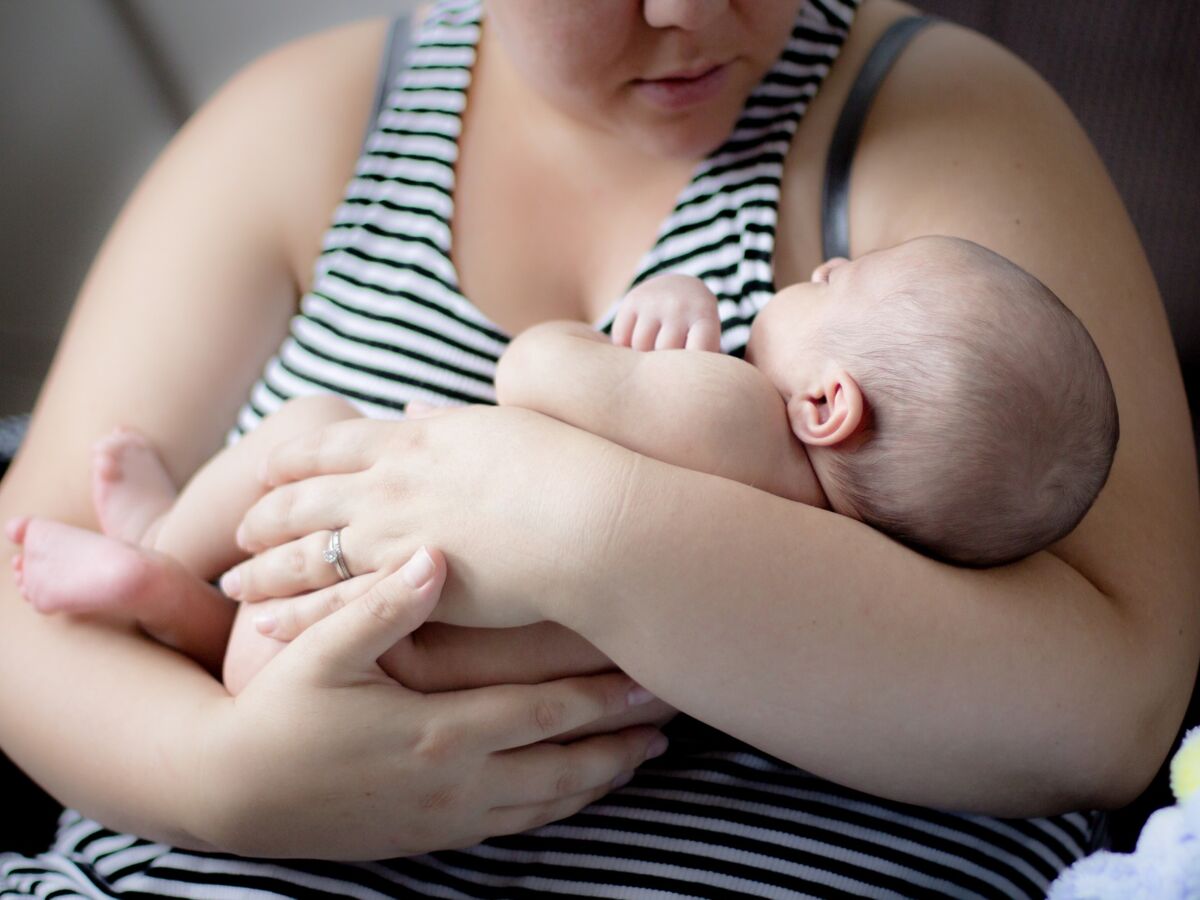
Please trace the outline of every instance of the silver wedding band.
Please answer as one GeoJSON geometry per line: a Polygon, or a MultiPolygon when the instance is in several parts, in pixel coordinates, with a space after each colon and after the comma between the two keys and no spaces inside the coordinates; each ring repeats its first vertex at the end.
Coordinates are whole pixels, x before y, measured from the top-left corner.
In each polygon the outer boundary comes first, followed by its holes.
{"type": "Polygon", "coordinates": [[[341,581],[348,580],[351,576],[346,564],[341,545],[341,528],[331,532],[329,543],[323,554],[324,561],[334,566],[341,581]]]}

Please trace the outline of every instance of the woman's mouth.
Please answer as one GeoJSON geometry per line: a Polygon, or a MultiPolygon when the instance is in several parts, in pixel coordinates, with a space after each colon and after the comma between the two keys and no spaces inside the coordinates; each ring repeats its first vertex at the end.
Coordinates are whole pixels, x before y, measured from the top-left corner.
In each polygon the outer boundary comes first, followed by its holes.
{"type": "Polygon", "coordinates": [[[708,101],[717,95],[725,85],[728,76],[729,64],[719,64],[687,72],[673,73],[664,77],[653,79],[639,79],[634,82],[635,89],[640,96],[653,105],[668,111],[676,111],[708,101]]]}

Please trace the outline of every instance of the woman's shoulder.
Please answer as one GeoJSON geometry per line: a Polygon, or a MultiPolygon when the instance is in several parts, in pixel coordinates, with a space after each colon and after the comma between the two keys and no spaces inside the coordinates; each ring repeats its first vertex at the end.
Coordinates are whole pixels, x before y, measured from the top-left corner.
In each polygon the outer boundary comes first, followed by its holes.
{"type": "MultiPolygon", "coordinates": [[[[938,20],[916,34],[894,62],[869,107],[854,155],[851,220],[856,222],[853,252],[897,242],[888,225],[901,223],[885,201],[891,195],[884,188],[889,181],[895,193],[908,193],[905,178],[913,167],[935,173],[968,155],[974,164],[986,166],[1006,154],[1005,145],[1031,134],[1057,141],[1065,132],[1079,133],[1071,115],[1048,84],[1015,54],[978,32],[943,20],[938,20]],[[879,221],[880,233],[862,227],[868,217],[879,221]]],[[[789,154],[785,202],[802,254],[798,275],[820,261],[820,201],[829,146],[836,124],[867,60],[889,27],[905,18],[922,14],[920,10],[898,0],[867,0],[860,7],[844,45],[807,114],[789,154]]]]}
{"type": "Polygon", "coordinates": [[[205,145],[238,143],[247,172],[241,173],[261,184],[257,195],[269,203],[298,281],[305,285],[319,241],[360,154],[371,109],[389,25],[388,19],[376,18],[341,25],[294,40],[259,57],[237,72],[205,105],[189,124],[190,144],[202,152],[205,145]]]}

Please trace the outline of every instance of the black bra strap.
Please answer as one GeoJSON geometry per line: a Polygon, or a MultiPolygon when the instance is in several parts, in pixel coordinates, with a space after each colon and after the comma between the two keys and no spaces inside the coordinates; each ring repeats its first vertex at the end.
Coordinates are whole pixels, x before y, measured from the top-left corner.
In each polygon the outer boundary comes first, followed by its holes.
{"type": "Polygon", "coordinates": [[[376,128],[379,116],[382,111],[390,92],[404,65],[410,41],[411,20],[409,14],[401,14],[394,19],[389,29],[371,113],[368,122],[364,142],[376,128]]]}
{"type": "Polygon", "coordinates": [[[839,117],[830,145],[826,167],[822,201],[823,258],[849,257],[849,224],[848,211],[851,164],[871,103],[891,67],[917,31],[938,20],[931,17],[912,16],[895,21],[880,37],[858,74],[839,117]]]}

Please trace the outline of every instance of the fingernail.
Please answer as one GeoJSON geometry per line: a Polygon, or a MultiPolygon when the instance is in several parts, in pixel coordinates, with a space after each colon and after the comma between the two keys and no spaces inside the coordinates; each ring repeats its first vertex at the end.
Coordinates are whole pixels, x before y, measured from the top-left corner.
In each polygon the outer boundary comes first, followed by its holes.
{"type": "Polygon", "coordinates": [[[245,541],[245,530],[244,525],[239,525],[235,533],[235,542],[239,548],[246,550],[245,541]]]}
{"type": "Polygon", "coordinates": [[[661,756],[666,752],[668,745],[668,741],[666,737],[660,734],[653,739],[649,744],[647,748],[645,759],[649,760],[661,756]]]}
{"type": "Polygon", "coordinates": [[[613,779],[612,786],[613,789],[617,789],[626,785],[634,778],[634,772],[625,772],[613,779]]]}
{"type": "Polygon", "coordinates": [[[639,685],[635,685],[629,692],[627,696],[628,705],[632,706],[641,705],[656,699],[654,694],[645,688],[639,685]]]}
{"type": "Polygon", "coordinates": [[[277,626],[277,619],[273,614],[267,613],[263,613],[254,617],[253,622],[255,627],[261,634],[268,635],[274,632],[277,626]]]}
{"type": "Polygon", "coordinates": [[[414,589],[420,588],[429,582],[434,575],[436,567],[432,558],[427,551],[425,547],[421,547],[401,569],[401,573],[405,581],[414,589]]]}
{"type": "Polygon", "coordinates": [[[222,591],[226,596],[236,599],[240,591],[241,581],[239,572],[235,569],[226,572],[221,578],[219,583],[222,591]]]}

